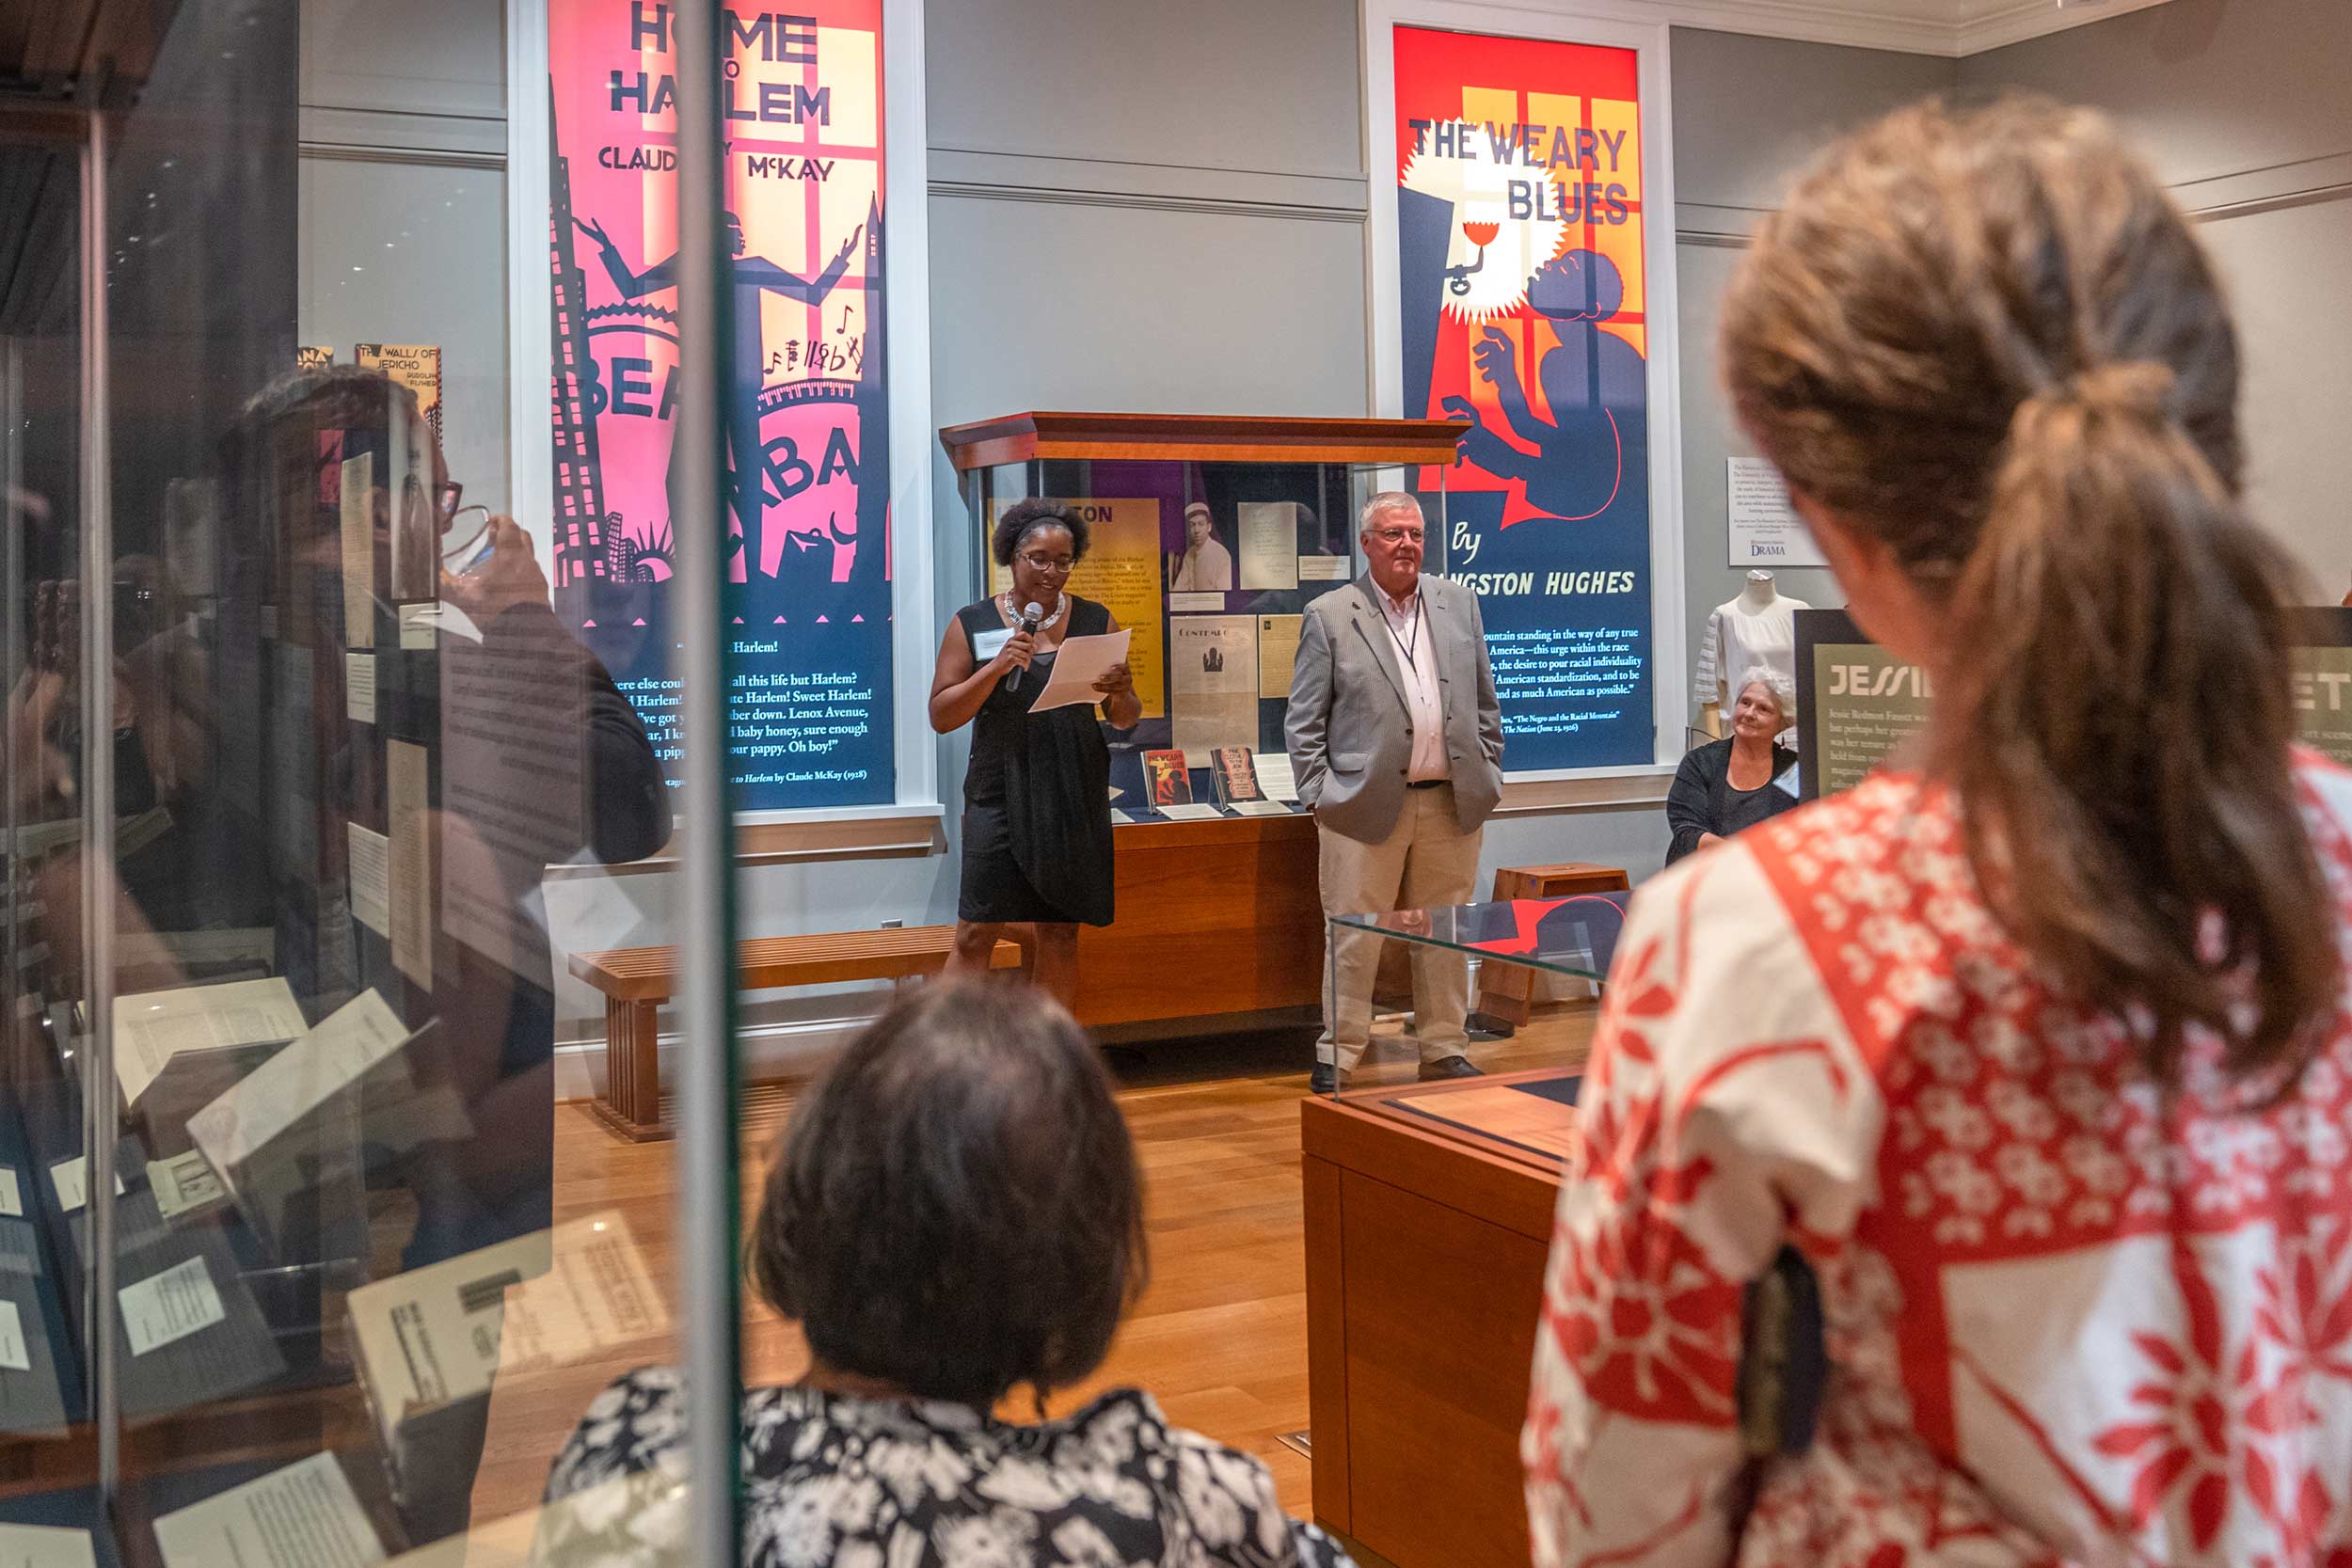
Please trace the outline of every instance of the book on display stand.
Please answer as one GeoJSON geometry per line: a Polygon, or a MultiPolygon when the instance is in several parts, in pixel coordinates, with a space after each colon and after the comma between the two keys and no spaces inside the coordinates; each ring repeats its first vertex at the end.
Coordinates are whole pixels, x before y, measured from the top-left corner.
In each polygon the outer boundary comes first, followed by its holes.
{"type": "Polygon", "coordinates": [[[1142,758],[1147,789],[1146,804],[1154,809],[1169,806],[1184,806],[1193,803],[1191,781],[1184,752],[1180,748],[1145,751],[1142,758]]]}

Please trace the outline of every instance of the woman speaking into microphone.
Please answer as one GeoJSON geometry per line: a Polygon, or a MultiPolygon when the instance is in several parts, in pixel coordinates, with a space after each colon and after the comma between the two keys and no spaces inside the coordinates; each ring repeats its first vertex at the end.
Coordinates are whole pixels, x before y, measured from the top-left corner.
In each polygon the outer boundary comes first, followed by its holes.
{"type": "MultiPolygon", "coordinates": [[[[975,731],[965,781],[959,918],[951,971],[983,972],[1006,924],[1033,926],[1032,980],[1066,1005],[1075,996],[1077,924],[1108,925],[1113,915],[1112,838],[1109,813],[1108,752],[1091,705],[1072,705],[1031,715],[1064,638],[1105,634],[1119,629],[1104,606],[1068,594],[1065,584],[1089,544],[1089,526],[1075,509],[1034,499],[1007,508],[991,537],[993,559],[1011,572],[1011,590],[963,608],[945,629],[928,710],[935,731],[945,735],[971,721],[975,731]]],[[[1129,669],[1121,662],[1094,683],[1103,715],[1116,729],[1132,729],[1142,712],[1129,669]]]]}

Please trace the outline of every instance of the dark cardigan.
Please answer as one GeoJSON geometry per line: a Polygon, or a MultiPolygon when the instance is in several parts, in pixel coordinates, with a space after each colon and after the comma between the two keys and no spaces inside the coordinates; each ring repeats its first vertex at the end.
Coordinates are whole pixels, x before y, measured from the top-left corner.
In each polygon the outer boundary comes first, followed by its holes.
{"type": "Polygon", "coordinates": [[[1774,783],[1797,759],[1796,753],[1774,746],[1771,778],[1757,790],[1741,791],[1732,788],[1727,778],[1734,741],[1727,737],[1695,749],[1683,757],[1665,807],[1672,836],[1666,859],[1669,865],[1696,850],[1702,836],[1710,833],[1725,838],[1798,804],[1797,800],[1774,783]]]}

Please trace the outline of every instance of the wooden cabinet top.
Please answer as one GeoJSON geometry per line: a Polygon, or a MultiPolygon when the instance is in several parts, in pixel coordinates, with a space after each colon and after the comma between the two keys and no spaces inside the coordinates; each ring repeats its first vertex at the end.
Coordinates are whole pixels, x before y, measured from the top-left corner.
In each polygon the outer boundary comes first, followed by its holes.
{"type": "Polygon", "coordinates": [[[939,439],[957,471],[1034,459],[1451,465],[1466,424],[1444,420],[1300,418],[1027,411],[941,429],[939,439]]]}

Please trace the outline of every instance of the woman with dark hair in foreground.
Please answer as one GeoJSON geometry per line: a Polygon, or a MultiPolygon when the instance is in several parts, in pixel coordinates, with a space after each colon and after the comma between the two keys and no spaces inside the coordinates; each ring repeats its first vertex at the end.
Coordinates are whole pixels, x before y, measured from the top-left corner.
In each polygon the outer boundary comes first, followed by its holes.
{"type": "MultiPolygon", "coordinates": [[[[1093,1373],[1148,1273],[1140,1180],[1129,1134],[1093,1046],[1060,1006],[1025,988],[946,981],[912,992],[862,1036],[796,1110],[768,1180],[749,1253],[760,1294],[805,1331],[813,1366],[798,1386],[750,1390],[744,1398],[745,1568],[1344,1568],[1347,1558],[1316,1529],[1285,1516],[1259,1461],[1168,1424],[1147,1394],[1113,1389],[1062,1419],[1016,1425],[991,1411],[1023,1386],[1038,1402],[1093,1373]]],[[[679,1376],[652,1369],[627,1376],[597,1398],[551,1474],[536,1554],[548,1568],[651,1568],[683,1550],[683,1511],[663,1505],[686,1481],[679,1376]]]]}
{"type": "Polygon", "coordinates": [[[1628,922],[1579,1106],[1584,1135],[1559,1207],[1523,1449],[1536,1561],[1922,1568],[1930,1564],[2320,1565],[2352,1555],[2352,1038],[2343,958],[2352,926],[2352,776],[2296,747],[2287,658],[2294,604],[2280,552],[2242,508],[2236,335],[2207,256],[2165,189],[2096,115],[2015,102],[1979,110],[1907,109],[1836,146],[1763,225],[1724,301],[1722,362],[1741,425],[1776,466],[1868,635],[1933,678],[1935,713],[1921,761],[1751,829],[1648,884],[1628,922]],[[1804,1272],[1820,1291],[1812,1333],[1770,1332],[1742,1298],[1805,1304],[1804,1272]]]}

